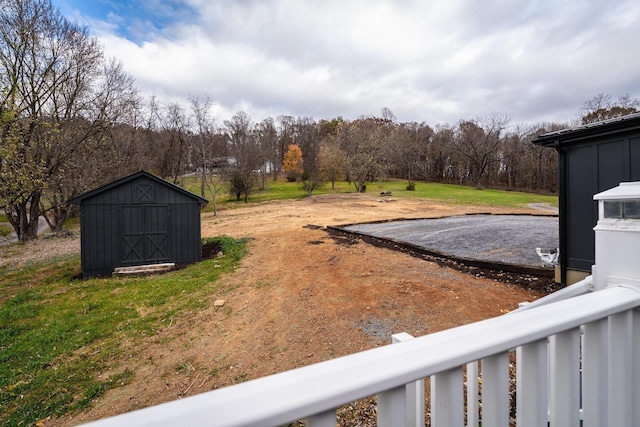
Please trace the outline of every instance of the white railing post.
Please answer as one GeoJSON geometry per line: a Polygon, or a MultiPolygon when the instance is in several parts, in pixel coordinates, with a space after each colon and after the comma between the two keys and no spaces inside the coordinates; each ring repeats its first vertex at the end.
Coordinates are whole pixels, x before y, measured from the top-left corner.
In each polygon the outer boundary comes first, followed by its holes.
{"type": "Polygon", "coordinates": [[[306,423],[306,427],[335,427],[337,419],[335,410],[333,410],[311,416],[307,418],[306,423]]]}
{"type": "Polygon", "coordinates": [[[608,394],[602,391],[607,390],[608,384],[608,319],[604,318],[584,325],[582,339],[582,403],[584,427],[599,427],[607,424],[608,394]]]}
{"type": "Polygon", "coordinates": [[[466,369],[467,377],[466,397],[467,413],[467,426],[479,427],[479,411],[478,398],[479,394],[478,379],[478,361],[474,361],[466,364],[467,370],[466,369]]]}
{"type": "Polygon", "coordinates": [[[580,328],[574,328],[550,337],[550,426],[578,427],[580,423],[580,328]]]}
{"type": "Polygon", "coordinates": [[[482,405],[481,418],[483,427],[509,427],[509,353],[501,353],[481,360],[482,379],[482,405]]]}
{"type": "MultiPolygon", "coordinates": [[[[640,359],[640,311],[634,309],[632,312],[632,347],[632,352],[631,359],[636,363],[633,363],[633,370],[632,374],[633,392],[632,401],[636,402],[640,401],[640,363],[636,362],[640,359]]],[[[640,420],[640,404],[634,404],[634,412],[633,419],[640,420]]]]}
{"type": "Polygon", "coordinates": [[[633,386],[631,382],[633,377],[632,342],[632,311],[629,310],[609,317],[609,361],[608,396],[609,409],[608,414],[608,426],[630,427],[634,425],[633,414],[633,405],[639,403],[633,401],[633,386]]]}
{"type": "Polygon", "coordinates": [[[516,348],[516,424],[520,427],[538,427],[548,424],[548,378],[549,373],[548,360],[548,343],[547,338],[516,348]]]}
{"type": "Polygon", "coordinates": [[[464,423],[463,374],[461,366],[431,376],[431,422],[432,426],[462,427],[464,423]]]}
{"type": "MultiPolygon", "coordinates": [[[[424,427],[425,421],[425,383],[423,379],[406,385],[407,419],[407,426],[424,427]]],[[[402,333],[392,335],[392,343],[394,344],[409,341],[415,338],[408,333],[404,332],[402,333]]]]}

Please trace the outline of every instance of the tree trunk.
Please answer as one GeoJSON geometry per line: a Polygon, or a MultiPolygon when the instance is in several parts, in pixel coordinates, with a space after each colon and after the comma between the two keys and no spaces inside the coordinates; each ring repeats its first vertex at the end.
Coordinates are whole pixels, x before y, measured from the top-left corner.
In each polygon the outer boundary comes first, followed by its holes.
{"type": "Polygon", "coordinates": [[[38,222],[40,214],[40,203],[41,193],[37,190],[25,201],[13,206],[13,209],[6,209],[6,211],[9,221],[13,227],[20,242],[24,242],[38,238],[38,222]]]}

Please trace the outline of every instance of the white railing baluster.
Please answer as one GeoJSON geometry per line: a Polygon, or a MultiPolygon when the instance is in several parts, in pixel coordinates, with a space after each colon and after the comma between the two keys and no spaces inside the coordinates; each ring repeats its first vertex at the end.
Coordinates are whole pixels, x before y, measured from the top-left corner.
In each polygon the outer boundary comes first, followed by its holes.
{"type": "Polygon", "coordinates": [[[407,424],[406,409],[407,404],[406,395],[406,386],[401,386],[383,392],[378,394],[377,407],[377,425],[380,427],[391,427],[406,426],[407,424]]]}
{"type": "Polygon", "coordinates": [[[583,427],[598,427],[606,425],[607,420],[608,396],[604,391],[608,388],[608,319],[604,318],[587,324],[583,327],[582,346],[582,393],[583,427]]]}
{"type": "Polygon", "coordinates": [[[463,377],[462,367],[456,368],[441,372],[435,375],[431,376],[431,423],[433,426],[462,427],[464,423],[463,377]]]}
{"type": "Polygon", "coordinates": [[[478,361],[477,361],[466,364],[467,368],[466,370],[467,376],[466,398],[467,412],[467,426],[479,427],[479,423],[478,386],[478,361]]]}
{"type": "Polygon", "coordinates": [[[633,390],[631,382],[633,370],[632,349],[632,311],[627,311],[609,317],[609,374],[608,401],[609,405],[608,418],[608,425],[619,427],[635,425],[632,418],[633,410],[633,390]]]}
{"type": "Polygon", "coordinates": [[[337,419],[335,410],[333,410],[311,416],[307,418],[306,423],[306,427],[336,427],[337,419]]]}
{"type": "Polygon", "coordinates": [[[424,380],[420,380],[406,385],[406,397],[407,409],[406,407],[407,426],[416,427],[425,426],[425,399],[424,380]]]}
{"type": "MultiPolygon", "coordinates": [[[[425,384],[424,379],[420,379],[420,380],[406,385],[407,417],[407,426],[424,427],[425,423],[425,384]]],[[[408,341],[415,339],[414,337],[407,333],[392,334],[392,343],[395,344],[408,341]]]]}
{"type": "Polygon", "coordinates": [[[483,427],[509,427],[509,357],[508,353],[501,353],[494,356],[482,359],[481,363],[482,391],[482,403],[481,418],[483,427]]]}
{"type": "Polygon", "coordinates": [[[516,348],[516,418],[518,427],[537,427],[546,425],[548,418],[548,346],[547,338],[516,348]]]}
{"type": "Polygon", "coordinates": [[[580,328],[574,328],[550,337],[550,422],[551,426],[578,427],[580,422],[580,328]]]}

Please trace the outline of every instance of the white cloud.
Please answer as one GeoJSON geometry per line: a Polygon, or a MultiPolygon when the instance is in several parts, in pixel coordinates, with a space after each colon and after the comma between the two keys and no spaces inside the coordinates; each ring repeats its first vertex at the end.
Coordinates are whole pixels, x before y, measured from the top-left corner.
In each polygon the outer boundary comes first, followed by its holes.
{"type": "MultiPolygon", "coordinates": [[[[159,99],[184,100],[191,94],[209,93],[217,103],[216,110],[223,120],[242,108],[258,122],[268,115],[312,115],[315,119],[379,114],[381,107],[389,107],[401,121],[426,121],[432,125],[499,112],[509,113],[516,122],[569,119],[583,102],[599,92],[640,97],[640,82],[636,76],[640,61],[635,41],[640,40],[640,4],[629,1],[613,6],[608,2],[549,1],[535,2],[449,0],[421,2],[416,0],[303,2],[292,0],[271,1],[185,0],[191,13],[177,14],[175,20],[159,31],[146,31],[143,24],[132,42],[118,35],[116,15],[101,22],[87,21],[110,55],[119,57],[145,93],[156,95],[159,99]]],[[[168,11],[177,10],[176,1],[168,11]]]]}

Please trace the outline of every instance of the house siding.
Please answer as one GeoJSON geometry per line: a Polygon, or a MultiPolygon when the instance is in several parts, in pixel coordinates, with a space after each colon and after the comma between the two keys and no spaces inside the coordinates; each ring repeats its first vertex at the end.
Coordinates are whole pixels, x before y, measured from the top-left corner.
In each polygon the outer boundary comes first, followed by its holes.
{"type": "Polygon", "coordinates": [[[592,197],[598,193],[617,186],[620,182],[633,181],[640,181],[640,115],[634,115],[629,117],[562,131],[540,136],[534,143],[555,148],[559,154],[560,242],[562,282],[567,284],[567,270],[589,272],[595,261],[595,234],[593,230],[598,220],[598,208],[592,197]]]}

